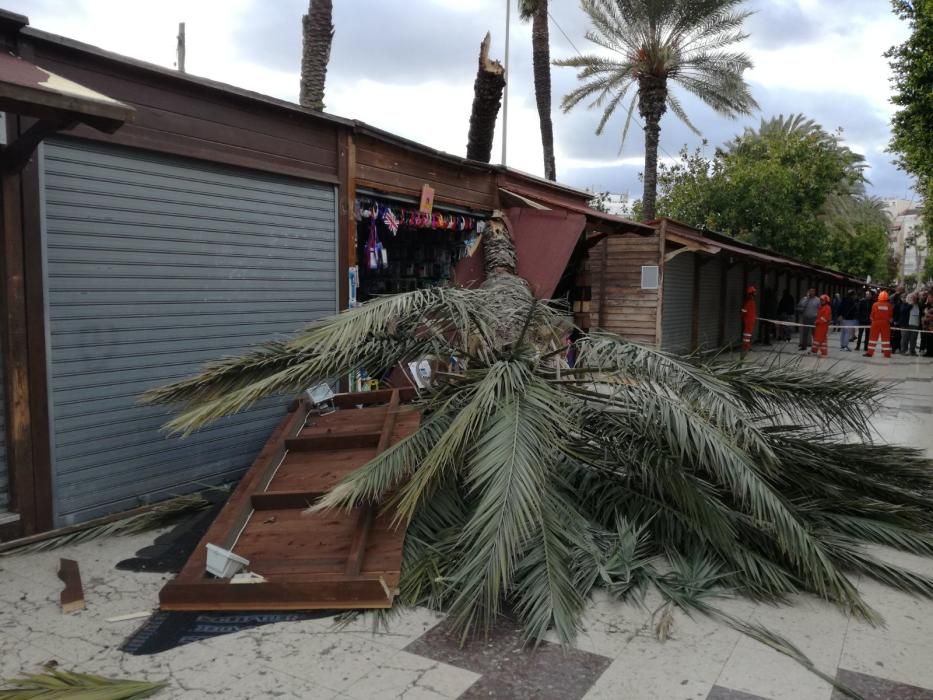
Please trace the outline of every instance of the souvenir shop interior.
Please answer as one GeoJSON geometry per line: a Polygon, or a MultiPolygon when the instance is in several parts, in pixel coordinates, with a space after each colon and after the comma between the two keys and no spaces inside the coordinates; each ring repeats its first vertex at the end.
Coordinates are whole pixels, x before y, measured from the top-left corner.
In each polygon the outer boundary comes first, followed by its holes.
{"type": "Polygon", "coordinates": [[[379,198],[362,196],[356,200],[354,211],[357,223],[357,250],[356,281],[351,270],[350,303],[362,303],[376,296],[449,285],[458,261],[476,248],[485,225],[484,219],[469,213],[435,209],[430,214],[420,211],[417,204],[407,204],[379,198]]]}

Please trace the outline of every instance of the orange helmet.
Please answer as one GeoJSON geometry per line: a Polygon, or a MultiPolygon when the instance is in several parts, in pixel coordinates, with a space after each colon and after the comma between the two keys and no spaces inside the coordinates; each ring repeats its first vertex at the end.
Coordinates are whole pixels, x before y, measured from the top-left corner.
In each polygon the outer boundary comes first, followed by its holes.
{"type": "Polygon", "coordinates": [[[746,294],[749,295],[757,293],[757,289],[753,286],[749,286],[746,291],[746,294]]]}
{"type": "Polygon", "coordinates": [[[820,296],[820,299],[822,303],[827,304],[831,303],[831,300],[829,296],[830,295],[824,294],[820,296]]]}
{"type": "Polygon", "coordinates": [[[889,296],[887,292],[885,291],[881,291],[878,296],[878,301],[882,302],[886,302],[889,300],[889,296]]]}

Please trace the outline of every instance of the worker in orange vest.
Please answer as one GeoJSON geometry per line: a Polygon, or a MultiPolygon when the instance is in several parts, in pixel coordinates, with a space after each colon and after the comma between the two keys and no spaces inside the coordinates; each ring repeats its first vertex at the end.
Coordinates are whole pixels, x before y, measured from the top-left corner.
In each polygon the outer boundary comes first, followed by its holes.
{"type": "Polygon", "coordinates": [[[757,309],[756,298],[757,289],[753,286],[749,286],[746,291],[746,297],[742,309],[743,333],[743,352],[749,352],[751,348],[751,342],[757,316],[757,309]]]}
{"type": "Polygon", "coordinates": [[[881,291],[877,300],[872,307],[870,316],[871,324],[869,334],[869,344],[864,356],[873,357],[876,342],[880,338],[882,345],[882,350],[885,358],[892,358],[890,336],[891,332],[892,306],[889,302],[889,294],[885,291],[881,291]]]}
{"type": "Polygon", "coordinates": [[[813,333],[813,343],[811,351],[814,354],[818,352],[823,356],[828,355],[828,343],[827,339],[829,326],[832,318],[832,314],[831,299],[827,294],[823,294],[820,298],[821,304],[815,321],[815,325],[813,333]]]}

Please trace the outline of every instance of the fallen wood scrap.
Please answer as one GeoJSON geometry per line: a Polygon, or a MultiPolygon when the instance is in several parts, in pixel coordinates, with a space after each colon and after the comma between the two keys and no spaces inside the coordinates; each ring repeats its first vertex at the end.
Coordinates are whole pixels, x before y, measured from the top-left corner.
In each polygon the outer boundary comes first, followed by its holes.
{"type": "Polygon", "coordinates": [[[66,584],[60,595],[60,600],[63,613],[72,613],[86,608],[78,561],[62,558],[57,576],[66,584]]]}
{"type": "Polygon", "coordinates": [[[405,527],[393,527],[393,512],[380,512],[379,504],[370,504],[348,512],[307,513],[307,508],[348,474],[418,429],[421,412],[402,403],[414,395],[410,390],[394,390],[340,395],[333,399],[338,411],[321,416],[302,401],[283,419],[175,580],[168,583],[159,594],[161,610],[216,611],[253,611],[382,608],[391,607],[399,582],[405,527]],[[208,544],[225,549],[249,561],[249,570],[257,578],[222,579],[209,576],[205,571],[208,544]]]}

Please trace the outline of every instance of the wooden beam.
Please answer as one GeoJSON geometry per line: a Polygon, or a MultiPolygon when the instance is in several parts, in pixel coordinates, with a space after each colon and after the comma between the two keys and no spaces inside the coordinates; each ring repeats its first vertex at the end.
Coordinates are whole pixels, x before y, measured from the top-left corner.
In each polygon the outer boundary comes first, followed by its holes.
{"type": "Polygon", "coordinates": [[[251,499],[252,508],[257,511],[269,510],[302,509],[310,507],[325,494],[320,492],[302,491],[267,491],[252,494],[251,499]]]}
{"type": "Polygon", "coordinates": [[[388,608],[392,607],[392,597],[386,593],[387,589],[384,581],[375,577],[357,580],[281,582],[269,581],[262,583],[232,584],[225,580],[203,580],[195,583],[171,582],[162,589],[159,596],[161,610],[184,611],[272,611],[329,609],[388,608]]]}
{"type": "MultiPolygon", "coordinates": [[[[366,553],[366,547],[374,518],[375,505],[371,504],[365,504],[358,509],[350,551],[346,563],[345,572],[347,576],[359,576],[366,553]]],[[[392,435],[394,431],[399,409],[399,392],[395,390],[392,395],[377,445],[378,454],[385,451],[391,443],[392,435]]]]}
{"type": "Polygon", "coordinates": [[[2,231],[0,235],[0,303],[3,311],[2,324],[0,328],[5,403],[7,462],[11,486],[12,509],[20,515],[21,534],[30,535],[36,532],[35,492],[32,443],[32,419],[29,397],[29,351],[27,337],[26,298],[20,189],[20,176],[7,174],[2,176],[0,203],[2,207],[2,231]]]}
{"type": "Polygon", "coordinates": [[[348,268],[357,264],[357,222],[354,216],[354,204],[356,196],[356,147],[352,130],[343,127],[337,134],[339,195],[338,204],[338,258],[341,262],[338,272],[339,302],[339,309],[347,308],[349,297],[348,268]]]}
{"type": "Polygon", "coordinates": [[[38,532],[54,528],[54,514],[52,456],[53,437],[50,430],[49,381],[48,377],[46,312],[45,308],[46,288],[44,269],[45,252],[43,248],[40,182],[40,162],[38,158],[30,161],[21,173],[22,221],[26,304],[27,338],[29,353],[29,393],[31,420],[35,517],[35,527],[38,532]]]}
{"type": "Polygon", "coordinates": [[[722,348],[725,342],[726,323],[727,313],[726,305],[729,267],[728,259],[722,259],[720,269],[720,286],[719,307],[720,311],[718,332],[717,337],[717,347],[722,348]]]}
{"type": "Polygon", "coordinates": [[[307,452],[327,450],[337,450],[349,448],[374,447],[379,443],[380,432],[367,432],[365,433],[353,433],[341,435],[329,435],[309,437],[294,437],[285,439],[285,447],[289,450],[299,452],[307,452]]]}

